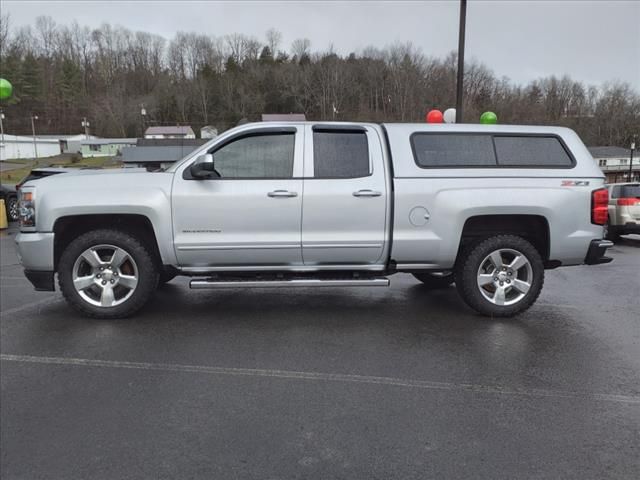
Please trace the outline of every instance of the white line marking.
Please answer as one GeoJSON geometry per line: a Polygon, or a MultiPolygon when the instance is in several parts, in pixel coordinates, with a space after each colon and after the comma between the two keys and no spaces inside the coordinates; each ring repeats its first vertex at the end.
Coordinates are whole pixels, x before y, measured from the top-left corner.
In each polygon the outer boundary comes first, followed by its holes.
{"type": "Polygon", "coordinates": [[[130,369],[172,372],[198,373],[212,375],[244,376],[319,381],[356,383],[395,386],[420,389],[454,391],[466,391],[474,393],[536,397],[570,398],[630,404],[640,404],[640,396],[541,389],[512,388],[464,383],[455,383],[405,379],[389,377],[276,370],[236,368],[158,363],[114,361],[91,359],[0,354],[0,361],[56,365],[130,369]]]}

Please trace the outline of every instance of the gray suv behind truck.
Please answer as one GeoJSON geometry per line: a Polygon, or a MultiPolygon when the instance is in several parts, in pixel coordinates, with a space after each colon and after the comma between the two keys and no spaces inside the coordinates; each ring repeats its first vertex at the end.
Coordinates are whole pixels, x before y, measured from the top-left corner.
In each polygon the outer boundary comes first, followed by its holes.
{"type": "Polygon", "coordinates": [[[67,301],[85,315],[102,318],[130,316],[148,302],[158,285],[178,275],[189,276],[191,288],[206,289],[248,287],[343,286],[387,286],[392,273],[409,272],[431,289],[455,284],[465,303],[483,315],[512,316],[530,307],[540,294],[546,268],[611,262],[604,252],[612,243],[603,239],[603,227],[607,221],[608,195],[602,174],[578,136],[566,128],[517,126],[339,123],[300,122],[247,124],[228,131],[164,171],[153,172],[105,170],[55,176],[27,183],[21,189],[21,232],[15,237],[25,273],[37,290],[54,290],[54,274],[67,301]]]}

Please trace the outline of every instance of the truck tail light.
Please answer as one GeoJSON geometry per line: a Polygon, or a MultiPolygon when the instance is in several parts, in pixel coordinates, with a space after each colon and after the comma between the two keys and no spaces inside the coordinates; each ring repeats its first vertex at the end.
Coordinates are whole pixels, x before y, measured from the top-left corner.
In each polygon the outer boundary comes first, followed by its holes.
{"type": "Polygon", "coordinates": [[[619,198],[617,201],[617,205],[620,206],[629,206],[640,205],[640,199],[636,198],[619,198]]]}
{"type": "Polygon", "coordinates": [[[599,189],[592,192],[591,207],[591,223],[598,225],[606,225],[608,218],[608,190],[604,187],[603,189],[599,189]]]}

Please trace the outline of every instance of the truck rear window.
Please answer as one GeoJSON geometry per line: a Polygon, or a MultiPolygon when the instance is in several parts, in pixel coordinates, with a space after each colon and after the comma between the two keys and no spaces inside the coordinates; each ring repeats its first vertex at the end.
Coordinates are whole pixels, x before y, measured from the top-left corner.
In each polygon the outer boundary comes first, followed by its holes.
{"type": "Polygon", "coordinates": [[[574,163],[557,137],[536,136],[503,136],[495,135],[494,139],[498,161],[499,165],[507,166],[536,167],[569,167],[574,163]]]}
{"type": "Polygon", "coordinates": [[[496,167],[496,161],[491,136],[482,134],[414,134],[411,139],[416,163],[420,168],[432,168],[477,166],[496,167]]]}
{"type": "Polygon", "coordinates": [[[416,164],[422,168],[499,167],[546,168],[569,168],[575,163],[558,137],[553,136],[535,135],[509,135],[474,133],[446,134],[426,133],[417,132],[411,136],[411,142],[416,164]]]}

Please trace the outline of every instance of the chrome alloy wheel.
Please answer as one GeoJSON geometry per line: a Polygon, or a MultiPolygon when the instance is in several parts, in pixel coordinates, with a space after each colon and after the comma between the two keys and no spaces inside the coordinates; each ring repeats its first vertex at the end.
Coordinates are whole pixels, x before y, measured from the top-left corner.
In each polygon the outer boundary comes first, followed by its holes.
{"type": "Polygon", "coordinates": [[[514,249],[499,249],[486,256],[480,265],[477,275],[477,284],[484,298],[496,305],[507,306],[515,304],[524,298],[531,287],[533,279],[533,270],[530,262],[525,255],[514,249]]]}
{"type": "Polygon", "coordinates": [[[18,202],[17,198],[10,198],[8,201],[8,208],[9,220],[14,221],[18,220],[19,218],[19,211],[18,202]]]}
{"type": "Polygon", "coordinates": [[[86,302],[99,307],[114,307],[123,303],[135,292],[139,277],[137,265],[131,255],[122,248],[112,245],[97,245],[86,250],[78,257],[73,266],[72,277],[74,287],[77,292],[86,302]]]}

